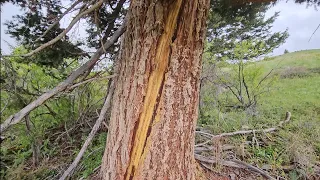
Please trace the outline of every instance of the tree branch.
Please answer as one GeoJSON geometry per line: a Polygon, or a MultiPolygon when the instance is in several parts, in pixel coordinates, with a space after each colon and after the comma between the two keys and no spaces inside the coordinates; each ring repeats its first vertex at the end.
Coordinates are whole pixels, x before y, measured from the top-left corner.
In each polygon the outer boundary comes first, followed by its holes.
{"type": "MultiPolygon", "coordinates": [[[[109,36],[111,32],[114,27],[116,19],[118,19],[115,17],[118,17],[122,7],[126,0],[120,0],[115,8],[114,8],[112,13],[111,16],[112,19],[111,20],[108,24],[107,30],[106,28],[104,35],[105,34],[103,38],[102,37],[102,41],[105,41],[108,36],[109,36]]],[[[112,7],[111,4],[110,7],[112,7]]]]}
{"type": "MultiPolygon", "coordinates": [[[[224,84],[232,93],[242,105],[242,101],[240,97],[241,95],[240,94],[238,95],[235,93],[231,86],[226,83],[227,84],[224,84]]],[[[238,92],[239,94],[239,90],[235,87],[238,92]]]]}
{"type": "Polygon", "coordinates": [[[218,163],[224,166],[239,168],[245,168],[242,166],[237,164],[237,163],[230,161],[225,161],[221,159],[218,160],[220,161],[218,161],[212,157],[206,157],[198,154],[194,154],[195,159],[199,161],[211,164],[218,164],[218,163]]]}
{"type": "Polygon", "coordinates": [[[114,90],[114,81],[112,81],[109,89],[111,90],[108,93],[107,97],[103,106],[100,113],[99,117],[86,140],[77,156],[72,163],[60,178],[59,180],[63,180],[65,179],[73,173],[73,171],[77,166],[80,161],[86,150],[90,144],[97,131],[98,131],[100,126],[102,122],[105,118],[106,113],[109,108],[110,108],[111,104],[111,100],[114,90]]]}
{"type": "Polygon", "coordinates": [[[258,173],[269,179],[273,180],[277,180],[271,176],[265,171],[257,167],[251,165],[242,161],[236,159],[232,159],[231,161],[244,166],[252,170],[253,171],[258,173]]]}
{"type": "Polygon", "coordinates": [[[309,43],[312,37],[316,32],[320,26],[320,22],[319,24],[313,33],[310,37],[308,41],[309,43]]]}
{"type": "MultiPolygon", "coordinates": [[[[249,164],[236,159],[233,159],[229,161],[221,160],[222,159],[217,160],[212,157],[207,157],[197,154],[194,155],[194,156],[196,160],[207,163],[212,164],[220,164],[224,166],[239,168],[243,169],[247,168],[262,175],[267,178],[273,180],[275,180],[276,179],[271,176],[265,171],[257,167],[253,166],[249,164]]],[[[209,167],[204,166],[207,168],[209,167]]],[[[209,169],[211,170],[210,167],[209,169]]]]}
{"type": "Polygon", "coordinates": [[[39,37],[34,41],[36,42],[43,38],[52,28],[58,24],[63,17],[67,14],[76,6],[82,1],[80,0],[79,0],[77,1],[71,5],[67,10],[66,8],[66,11],[62,14],[61,15],[53,24],[49,26],[47,30],[39,37]]]}
{"type": "Polygon", "coordinates": [[[250,99],[249,89],[245,80],[244,69],[243,68],[243,64],[242,67],[242,71],[241,69],[242,79],[243,85],[244,85],[248,100],[248,104],[245,106],[249,106],[248,107],[252,105],[251,98],[250,99]]]}
{"type": "Polygon", "coordinates": [[[83,84],[85,84],[95,80],[100,80],[113,78],[117,76],[118,75],[115,74],[111,75],[103,77],[99,77],[91,78],[86,80],[73,85],[68,88],[68,90],[74,89],[75,88],[83,84]]]}
{"type": "Polygon", "coordinates": [[[196,133],[201,134],[208,137],[213,139],[218,138],[229,136],[232,136],[242,134],[247,134],[259,132],[265,132],[263,133],[275,131],[282,127],[284,123],[285,123],[289,122],[291,117],[291,113],[289,112],[286,113],[286,118],[285,120],[280,122],[277,127],[274,127],[260,130],[254,129],[256,130],[245,130],[232,132],[219,134],[220,135],[212,135],[212,134],[200,131],[196,131],[196,133]]]}
{"type": "MultiPolygon", "coordinates": [[[[95,64],[103,53],[103,49],[101,46],[96,52],[91,58],[91,59],[79,68],[72,73],[71,74],[68,78],[53,89],[45,93],[32,102],[15,114],[6,119],[1,125],[0,129],[0,133],[4,132],[8,127],[21,121],[25,115],[39,106],[44,103],[44,102],[58,93],[68,88],[73,82],[75,80],[81,75],[89,69],[95,65],[95,64]]],[[[114,34],[104,45],[106,49],[113,45],[117,40],[123,33],[125,30],[125,22],[114,34]]]]}
{"type": "Polygon", "coordinates": [[[22,56],[25,57],[31,56],[39,52],[47,47],[52,45],[58,41],[66,35],[72,28],[84,15],[88,14],[97,8],[98,8],[103,4],[104,0],[101,0],[99,1],[91,7],[85,11],[81,13],[80,13],[74,18],[66,29],[55,38],[44,44],[32,51],[22,56]]]}
{"type": "Polygon", "coordinates": [[[260,80],[256,88],[257,88],[261,85],[264,80],[266,80],[267,77],[272,73],[274,69],[270,70],[270,72],[260,80]]]}

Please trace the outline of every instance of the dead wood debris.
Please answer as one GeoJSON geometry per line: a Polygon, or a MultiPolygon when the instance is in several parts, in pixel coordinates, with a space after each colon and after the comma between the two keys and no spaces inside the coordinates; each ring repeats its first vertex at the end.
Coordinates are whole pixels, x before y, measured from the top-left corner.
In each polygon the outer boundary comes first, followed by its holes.
{"type": "Polygon", "coordinates": [[[277,130],[283,126],[283,124],[289,122],[291,117],[291,113],[289,112],[287,112],[286,115],[286,119],[278,124],[278,126],[270,128],[264,129],[258,130],[260,129],[248,130],[242,130],[233,132],[218,134],[219,135],[214,135],[206,132],[200,131],[196,131],[196,133],[200,134],[206,137],[208,137],[214,139],[229,136],[239,135],[255,133],[263,133],[272,132],[277,130]]]}
{"type": "Polygon", "coordinates": [[[104,104],[101,110],[99,117],[86,140],[77,156],[72,163],[60,178],[59,180],[63,180],[65,179],[72,174],[74,170],[77,166],[80,161],[86,150],[87,149],[96,133],[99,129],[101,124],[105,118],[106,113],[109,108],[110,108],[111,104],[111,99],[113,94],[114,88],[114,81],[112,81],[110,86],[108,94],[104,104]]]}
{"type": "MultiPolygon", "coordinates": [[[[210,167],[209,165],[216,164],[214,165],[218,164],[223,166],[243,169],[247,169],[254,172],[258,173],[265,177],[265,178],[275,180],[275,178],[270,175],[265,171],[259,168],[244,162],[237,159],[233,158],[229,160],[217,159],[212,156],[205,156],[201,155],[201,153],[211,151],[212,151],[217,148],[216,147],[206,145],[215,140],[223,137],[227,137],[236,135],[240,135],[254,133],[252,134],[259,133],[263,133],[272,132],[280,129],[283,125],[284,124],[289,122],[291,117],[291,113],[287,111],[285,120],[280,122],[279,123],[276,127],[258,130],[259,129],[248,130],[244,130],[227,133],[217,134],[219,135],[214,135],[204,131],[204,130],[200,128],[195,132],[198,134],[209,139],[201,143],[195,145],[195,159],[199,161],[205,168],[211,171],[213,171],[210,167]]],[[[234,146],[230,145],[224,145],[221,150],[229,150],[234,148],[234,146]]]]}

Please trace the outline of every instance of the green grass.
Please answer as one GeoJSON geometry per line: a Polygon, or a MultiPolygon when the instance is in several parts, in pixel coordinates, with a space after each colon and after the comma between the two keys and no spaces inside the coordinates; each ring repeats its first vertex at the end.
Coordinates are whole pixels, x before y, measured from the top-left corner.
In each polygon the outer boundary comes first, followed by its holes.
{"type": "MultiPolygon", "coordinates": [[[[254,116],[246,111],[232,109],[234,110],[227,109],[223,106],[213,106],[214,98],[210,97],[210,92],[207,92],[204,98],[209,106],[202,109],[202,115],[199,121],[200,124],[210,129],[215,134],[239,130],[245,127],[251,129],[258,129],[276,126],[283,119],[287,111],[291,112],[292,116],[291,121],[287,124],[279,131],[275,133],[266,135],[264,134],[258,135],[258,138],[264,142],[261,146],[246,146],[246,151],[249,155],[245,157],[246,161],[257,164],[261,166],[266,164],[272,167],[271,173],[283,176],[287,178],[295,176],[302,178],[313,173],[314,165],[320,161],[320,50],[308,50],[306,51],[300,51],[266,59],[266,60],[250,64],[248,69],[252,70],[256,67],[260,67],[265,75],[273,69],[272,76],[277,78],[272,85],[269,92],[263,94],[260,98],[254,116]],[[282,166],[296,165],[294,169],[284,173],[282,166]]],[[[248,141],[252,141],[252,134],[244,137],[236,137],[228,138],[227,143],[238,145],[244,138],[248,141]]],[[[219,96],[220,100],[228,103],[237,101],[228,90],[227,91],[219,96]]],[[[209,87],[207,91],[210,91],[209,87]]],[[[225,68],[224,70],[229,71],[225,68]]]]}
{"type": "Polygon", "coordinates": [[[269,60],[259,62],[257,63],[264,66],[266,71],[273,69],[271,68],[275,68],[278,66],[279,68],[283,68],[287,66],[300,66],[309,68],[318,67],[320,66],[320,49],[315,49],[317,50],[308,50],[289,53],[279,56],[268,58],[269,60]]]}

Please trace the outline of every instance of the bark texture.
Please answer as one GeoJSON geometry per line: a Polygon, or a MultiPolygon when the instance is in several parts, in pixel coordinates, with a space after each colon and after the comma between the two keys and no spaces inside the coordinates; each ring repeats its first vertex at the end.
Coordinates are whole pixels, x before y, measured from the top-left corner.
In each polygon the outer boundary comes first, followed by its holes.
{"type": "Polygon", "coordinates": [[[209,0],[135,0],[131,2],[127,22],[127,29],[122,39],[122,44],[116,69],[117,77],[106,148],[101,169],[102,178],[110,180],[133,179],[141,180],[146,179],[195,179],[194,140],[194,134],[198,112],[199,81],[203,48],[206,26],[206,19],[208,12],[209,0]]]}

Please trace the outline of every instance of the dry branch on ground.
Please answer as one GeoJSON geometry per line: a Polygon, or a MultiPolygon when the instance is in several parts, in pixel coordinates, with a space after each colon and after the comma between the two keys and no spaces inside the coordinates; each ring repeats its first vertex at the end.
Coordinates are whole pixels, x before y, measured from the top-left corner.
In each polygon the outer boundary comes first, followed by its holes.
{"type": "MultiPolygon", "coordinates": [[[[284,121],[280,121],[278,125],[278,126],[270,128],[264,129],[259,130],[259,129],[248,130],[234,131],[236,132],[223,133],[216,135],[211,134],[206,132],[201,131],[197,131],[195,132],[206,137],[213,139],[224,137],[238,135],[248,134],[255,133],[259,133],[264,132],[262,133],[272,132],[277,130],[283,126],[283,124],[289,122],[291,117],[291,113],[289,112],[287,112],[286,115],[286,117],[284,121]]],[[[210,141],[206,142],[209,143],[210,141]]]]}
{"type": "Polygon", "coordinates": [[[87,139],[86,140],[77,156],[72,163],[60,178],[59,180],[63,180],[65,179],[72,174],[74,170],[77,166],[80,161],[86,150],[90,144],[96,133],[99,129],[103,120],[105,119],[105,116],[108,109],[110,108],[111,104],[111,100],[114,90],[114,81],[112,81],[110,86],[108,94],[104,104],[101,110],[99,117],[96,122],[91,131],[87,139]]]}

